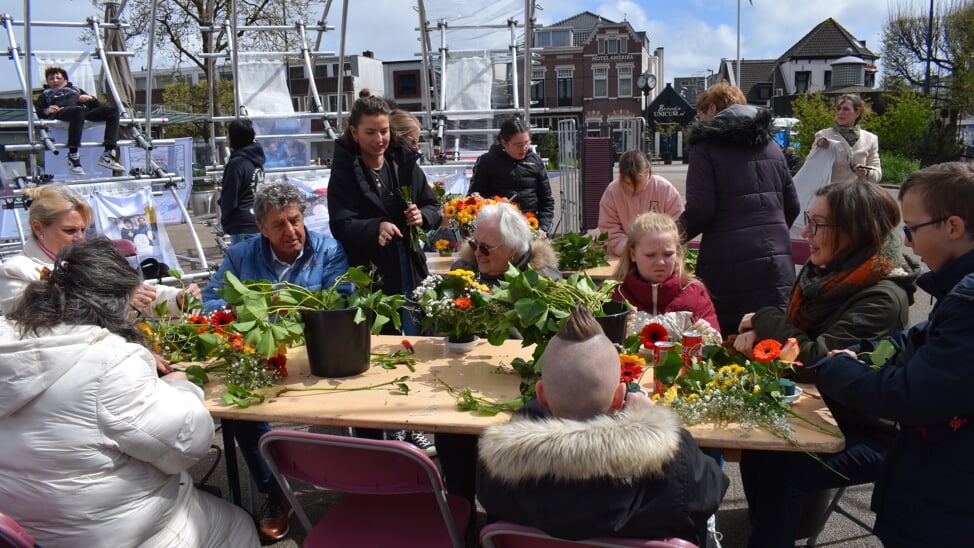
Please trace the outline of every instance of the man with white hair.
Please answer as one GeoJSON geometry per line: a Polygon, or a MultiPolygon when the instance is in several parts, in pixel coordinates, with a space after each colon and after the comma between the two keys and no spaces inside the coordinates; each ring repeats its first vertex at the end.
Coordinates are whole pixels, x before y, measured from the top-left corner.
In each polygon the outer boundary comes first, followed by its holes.
{"type": "Polygon", "coordinates": [[[490,517],[540,528],[551,536],[575,540],[604,536],[644,538],[679,537],[698,544],[697,532],[705,529],[708,517],[715,513],[730,482],[713,459],[704,456],[671,410],[655,404],[642,393],[626,393],[626,385],[620,381],[620,364],[617,351],[591,313],[580,304],[551,341],[542,357],[542,380],[537,383],[537,398],[518,411],[509,423],[488,428],[480,438],[477,496],[490,517]]]}

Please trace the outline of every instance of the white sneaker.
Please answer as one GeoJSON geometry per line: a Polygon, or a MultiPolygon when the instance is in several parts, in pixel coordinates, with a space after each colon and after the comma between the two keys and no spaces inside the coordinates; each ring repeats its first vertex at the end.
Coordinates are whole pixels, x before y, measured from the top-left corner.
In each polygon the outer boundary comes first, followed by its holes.
{"type": "Polygon", "coordinates": [[[115,171],[123,172],[127,169],[116,161],[112,152],[106,150],[99,158],[96,165],[115,171]]]}
{"type": "Polygon", "coordinates": [[[74,175],[85,175],[85,172],[81,164],[80,159],[80,153],[69,153],[67,156],[67,161],[69,172],[74,175]]]}
{"type": "Polygon", "coordinates": [[[433,442],[428,439],[425,433],[421,432],[413,431],[409,433],[409,441],[424,451],[428,456],[432,458],[437,456],[437,450],[433,442]]]}

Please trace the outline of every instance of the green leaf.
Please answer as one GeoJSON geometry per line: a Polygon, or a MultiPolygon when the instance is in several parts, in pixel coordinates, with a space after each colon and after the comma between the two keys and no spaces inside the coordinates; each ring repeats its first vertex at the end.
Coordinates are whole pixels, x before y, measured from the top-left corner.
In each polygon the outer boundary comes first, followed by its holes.
{"type": "Polygon", "coordinates": [[[188,367],[185,371],[188,380],[201,387],[205,386],[209,382],[209,378],[205,370],[200,365],[193,365],[188,367]]]}
{"type": "Polygon", "coordinates": [[[875,367],[881,367],[887,363],[889,359],[893,357],[898,351],[889,339],[882,339],[872,352],[862,353],[869,357],[871,364],[875,367]]]}

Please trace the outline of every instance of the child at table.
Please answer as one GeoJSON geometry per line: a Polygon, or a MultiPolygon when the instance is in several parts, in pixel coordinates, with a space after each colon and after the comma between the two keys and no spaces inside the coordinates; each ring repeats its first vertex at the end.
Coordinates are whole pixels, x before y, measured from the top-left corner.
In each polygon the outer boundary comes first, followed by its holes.
{"type": "Polygon", "coordinates": [[[971,456],[974,451],[974,371],[969,360],[974,353],[974,229],[974,164],[954,162],[931,166],[909,176],[899,189],[906,244],[931,268],[918,279],[918,285],[938,300],[925,321],[888,339],[899,352],[885,364],[863,364],[852,351],[834,351],[818,364],[817,385],[823,396],[860,412],[898,423],[899,431],[887,454],[886,465],[876,483],[873,506],[877,514],[874,531],[885,546],[969,546],[970,527],[974,520],[974,508],[969,497],[974,487],[974,470],[971,466],[971,456]]]}
{"type": "Polygon", "coordinates": [[[620,260],[613,278],[622,282],[612,297],[618,301],[627,300],[638,310],[646,312],[655,317],[673,312],[686,311],[692,312],[693,328],[704,333],[717,332],[719,337],[719,327],[715,308],[704,285],[691,273],[685,269],[683,248],[680,244],[679,230],[674,220],[665,214],[651,212],[638,215],[631,225],[620,260]]]}

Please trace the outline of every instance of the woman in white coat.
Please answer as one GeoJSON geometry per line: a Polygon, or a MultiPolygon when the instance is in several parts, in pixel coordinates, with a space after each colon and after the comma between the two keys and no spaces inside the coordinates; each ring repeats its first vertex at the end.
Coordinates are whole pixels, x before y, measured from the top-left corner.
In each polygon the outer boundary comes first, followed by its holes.
{"type": "Polygon", "coordinates": [[[203,392],[178,372],[158,378],[152,354],[141,344],[142,336],[129,320],[129,298],[143,282],[108,239],[98,238],[68,246],[55,257],[53,270],[42,280],[29,283],[17,305],[0,320],[0,440],[0,510],[14,518],[43,546],[259,547],[255,526],[249,515],[238,507],[196,489],[187,470],[206,454],[213,438],[213,421],[202,402],[203,392]]]}
{"type": "Polygon", "coordinates": [[[882,178],[880,158],[878,152],[878,139],[875,134],[861,129],[859,124],[863,116],[869,114],[869,108],[857,94],[845,94],[838,98],[836,104],[836,119],[831,128],[823,129],[816,133],[814,141],[817,146],[825,149],[832,148],[835,157],[831,177],[831,183],[842,182],[868,181],[878,184],[882,178]]]}

